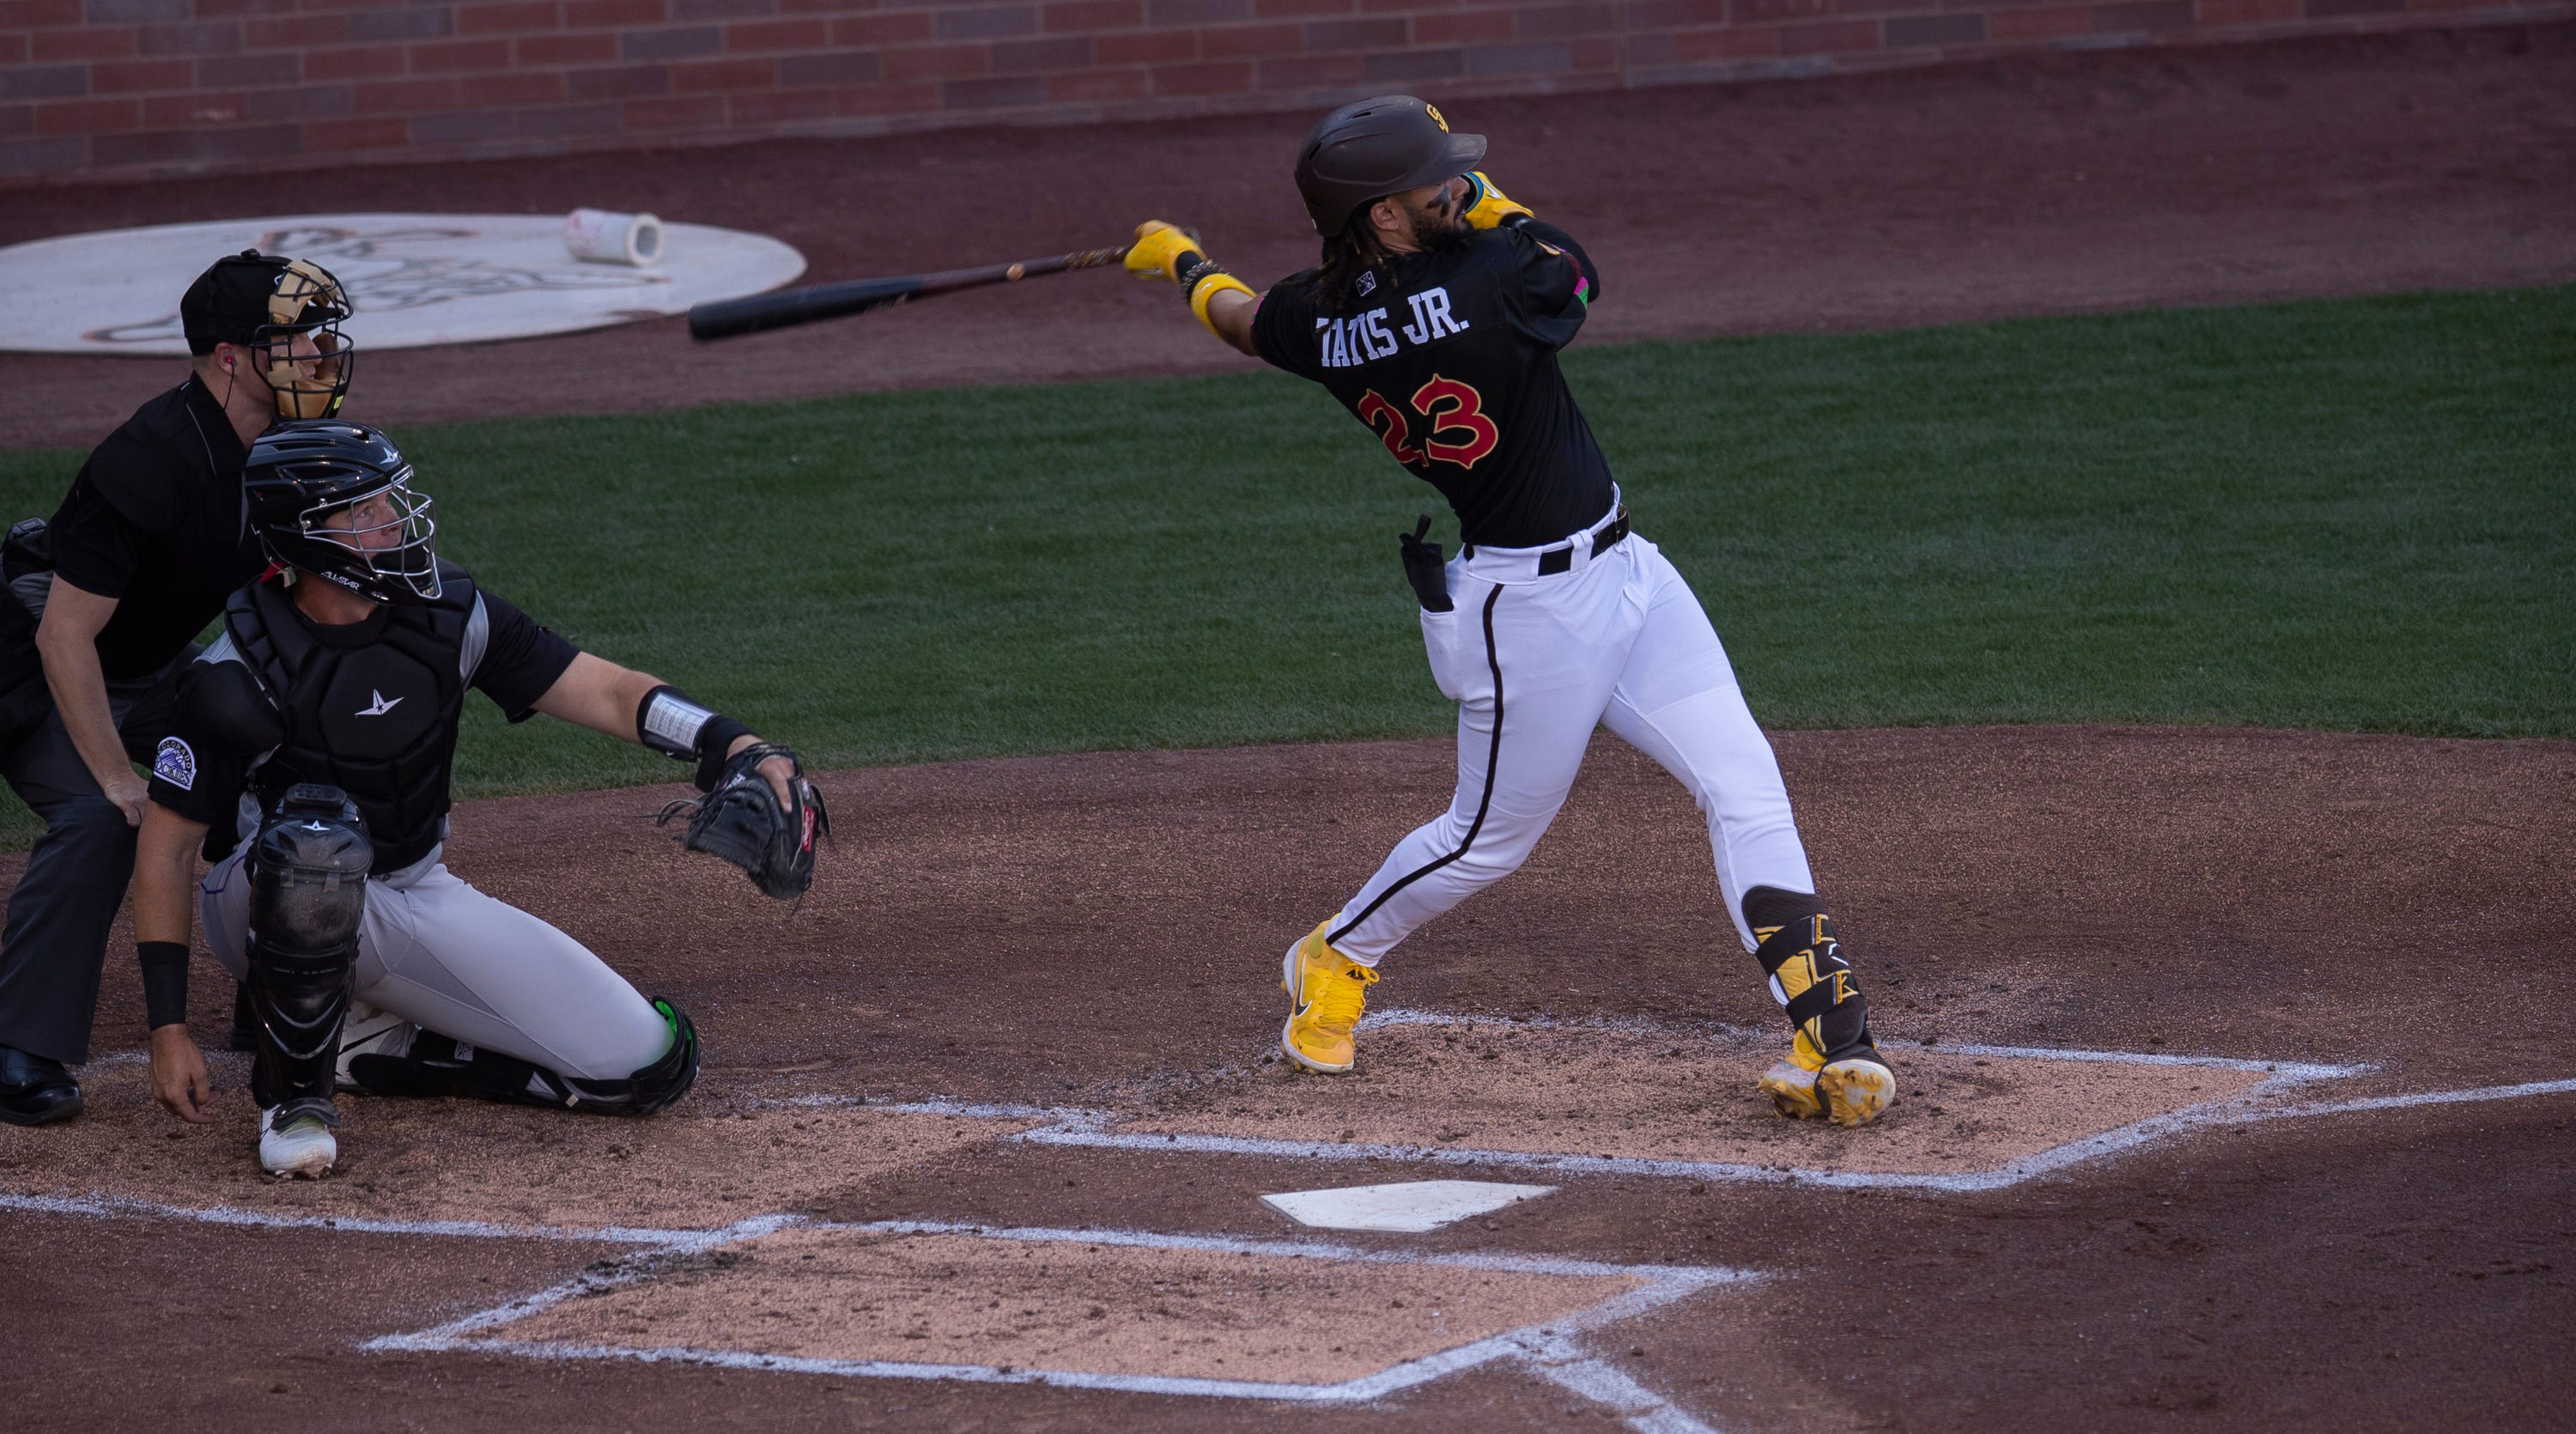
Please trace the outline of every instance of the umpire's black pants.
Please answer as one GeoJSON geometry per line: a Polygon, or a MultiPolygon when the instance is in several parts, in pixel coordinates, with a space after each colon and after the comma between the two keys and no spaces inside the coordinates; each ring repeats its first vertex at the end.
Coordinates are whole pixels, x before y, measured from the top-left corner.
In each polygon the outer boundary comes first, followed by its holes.
{"type": "MultiPolygon", "coordinates": [[[[121,809],[105,797],[77,751],[50,699],[43,699],[41,717],[0,754],[0,776],[46,825],[7,904],[5,928],[0,928],[0,1043],[74,1066],[86,1062],[109,930],[129,883],[135,858],[135,833],[121,809]]],[[[159,674],[107,683],[110,706],[130,756],[146,761],[168,728],[179,674],[196,653],[193,647],[159,674]]]]}

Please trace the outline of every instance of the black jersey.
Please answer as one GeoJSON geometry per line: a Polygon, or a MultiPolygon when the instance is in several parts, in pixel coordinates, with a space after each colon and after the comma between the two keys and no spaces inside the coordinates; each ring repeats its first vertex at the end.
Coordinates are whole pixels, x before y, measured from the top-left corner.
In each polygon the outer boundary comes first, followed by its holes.
{"type": "Polygon", "coordinates": [[[444,840],[458,724],[466,687],[483,690],[514,720],[523,719],[578,655],[570,644],[494,594],[482,593],[460,569],[441,563],[442,597],[429,603],[384,605],[359,624],[322,625],[303,616],[280,583],[261,583],[236,594],[225,610],[225,635],[192,666],[183,683],[170,731],[155,754],[150,798],[187,819],[246,835],[257,816],[295,782],[325,783],[347,790],[367,823],[379,875],[416,863],[444,840]]]}
{"type": "Polygon", "coordinates": [[[1614,492],[1608,466],[1562,375],[1556,352],[1574,338],[1597,291],[1597,277],[1578,245],[1553,227],[1527,222],[1478,232],[1462,248],[1398,256],[1386,270],[1363,274],[1345,303],[1317,292],[1317,271],[1307,270],[1272,287],[1259,303],[1253,330],[1259,354],[1273,365],[1320,383],[1376,434],[1398,462],[1442,491],[1459,519],[1464,543],[1508,548],[1544,546],[1599,521],[1610,509],[1614,492]]]}
{"type": "Polygon", "coordinates": [[[224,411],[197,377],[145,404],[92,452],[48,526],[56,574],[75,587],[119,602],[96,641],[104,677],[112,681],[148,675],[169,663],[220,612],[227,596],[259,575],[265,560],[246,522],[241,477],[246,452],[224,411]]]}

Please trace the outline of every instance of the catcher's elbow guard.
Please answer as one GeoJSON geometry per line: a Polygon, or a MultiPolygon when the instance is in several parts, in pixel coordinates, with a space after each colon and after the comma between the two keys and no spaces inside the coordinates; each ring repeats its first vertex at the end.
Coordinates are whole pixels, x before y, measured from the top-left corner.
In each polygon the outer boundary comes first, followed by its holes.
{"type": "Polygon", "coordinates": [[[746,724],[702,706],[673,685],[662,684],[649,691],[639,704],[636,725],[639,742],[674,759],[697,762],[696,786],[702,791],[711,789],[734,741],[752,731],[746,724]]]}

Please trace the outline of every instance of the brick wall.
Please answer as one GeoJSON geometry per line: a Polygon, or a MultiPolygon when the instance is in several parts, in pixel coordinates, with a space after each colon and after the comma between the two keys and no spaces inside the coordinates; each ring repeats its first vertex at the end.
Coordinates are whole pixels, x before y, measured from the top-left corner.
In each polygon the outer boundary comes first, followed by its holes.
{"type": "Polygon", "coordinates": [[[497,155],[786,133],[859,133],[972,122],[1073,122],[1254,109],[1305,109],[1388,89],[1460,95],[1661,85],[1916,64],[2042,47],[2129,45],[2569,15],[2562,0],[1571,0],[619,0],[0,0],[0,184],[56,177],[272,168],[355,159],[497,155]]]}

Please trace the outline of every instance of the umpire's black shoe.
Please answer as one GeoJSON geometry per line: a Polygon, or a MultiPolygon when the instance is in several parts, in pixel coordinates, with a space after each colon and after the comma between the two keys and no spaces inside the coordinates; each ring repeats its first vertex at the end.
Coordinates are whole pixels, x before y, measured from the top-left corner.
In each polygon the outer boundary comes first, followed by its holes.
{"type": "Polygon", "coordinates": [[[81,1113],[84,1104],[77,1083],[61,1063],[7,1046],[0,1046],[0,1121],[29,1127],[71,1119],[81,1113]]]}

